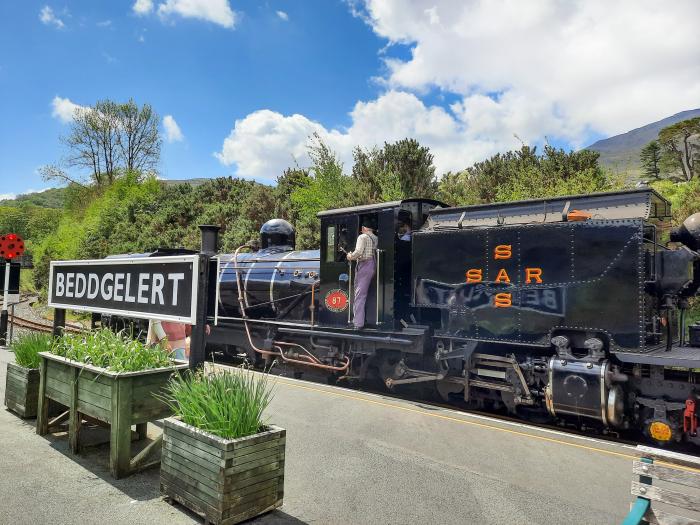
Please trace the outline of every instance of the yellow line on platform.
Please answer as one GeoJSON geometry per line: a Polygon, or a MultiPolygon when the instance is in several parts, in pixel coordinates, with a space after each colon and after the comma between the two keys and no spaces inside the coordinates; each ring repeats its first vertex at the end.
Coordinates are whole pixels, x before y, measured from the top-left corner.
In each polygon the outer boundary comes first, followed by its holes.
{"type": "MultiPolygon", "coordinates": [[[[279,378],[274,381],[288,386],[364,402],[381,406],[405,411],[431,417],[463,424],[499,431],[543,441],[577,448],[620,457],[627,459],[636,459],[638,456],[570,442],[558,439],[548,437],[500,427],[479,422],[462,419],[452,416],[442,414],[438,414],[418,409],[385,402],[356,395],[331,391],[284,380],[279,378]]],[[[661,461],[655,461],[655,463],[676,469],[700,473],[700,469],[673,464],[661,461]]]]}

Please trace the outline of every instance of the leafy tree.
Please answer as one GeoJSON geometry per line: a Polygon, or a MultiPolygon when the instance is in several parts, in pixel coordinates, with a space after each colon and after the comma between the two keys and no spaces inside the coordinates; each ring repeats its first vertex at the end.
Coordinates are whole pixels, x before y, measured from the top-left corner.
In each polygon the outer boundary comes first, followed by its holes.
{"type": "Polygon", "coordinates": [[[357,146],[353,151],[353,158],[354,162],[352,170],[352,176],[358,185],[356,189],[358,197],[367,203],[373,203],[382,201],[382,190],[380,181],[386,168],[382,152],[376,147],[369,150],[365,150],[357,146]]]}
{"type": "Polygon", "coordinates": [[[671,173],[670,180],[681,181],[690,181],[699,174],[700,168],[700,117],[685,120],[664,128],[659,133],[658,139],[663,152],[663,165],[666,171],[671,173]],[[675,175],[680,172],[681,176],[675,175]]]}
{"type": "Polygon", "coordinates": [[[159,118],[157,114],[149,104],[145,104],[140,108],[131,98],[128,102],[117,106],[117,115],[119,126],[119,132],[117,136],[117,142],[120,158],[124,169],[128,172],[136,172],[149,173],[155,171],[159,161],[162,142],[158,129],[159,118]]]}
{"type": "Polygon", "coordinates": [[[660,177],[661,153],[661,147],[658,141],[655,140],[650,142],[641,150],[640,157],[643,173],[655,180],[660,177]]]}
{"type": "Polygon", "coordinates": [[[305,249],[318,247],[320,240],[320,230],[316,214],[321,210],[344,207],[355,203],[353,199],[354,195],[352,178],[343,175],[343,167],[336,155],[321,139],[319,135],[313,134],[308,150],[312,163],[310,171],[312,175],[309,183],[294,189],[291,194],[291,201],[299,216],[297,224],[297,246],[301,249],[305,249]]]}
{"type": "Polygon", "coordinates": [[[415,139],[404,139],[392,144],[384,144],[383,155],[387,170],[399,176],[403,194],[407,197],[420,197],[429,198],[434,196],[437,190],[437,182],[433,160],[433,156],[427,147],[421,146],[415,139]]]}
{"type": "Polygon", "coordinates": [[[404,139],[391,144],[385,143],[382,149],[374,148],[367,150],[358,147],[353,151],[354,162],[352,174],[358,185],[358,196],[365,202],[376,202],[414,197],[434,197],[438,189],[438,185],[433,164],[433,157],[428,148],[421,146],[415,139],[404,139]]]}
{"type": "Polygon", "coordinates": [[[294,191],[298,189],[306,187],[311,184],[312,178],[308,169],[296,167],[286,169],[281,176],[277,177],[276,186],[274,191],[275,207],[275,216],[289,221],[295,226],[299,219],[299,212],[292,202],[291,198],[294,191]]]}
{"type": "MultiPolygon", "coordinates": [[[[88,170],[90,181],[98,186],[110,185],[121,173],[149,173],[154,171],[159,161],[162,141],[158,127],[159,117],[150,105],[146,104],[139,108],[132,99],[123,105],[109,100],[97,101],[94,106],[75,110],[68,134],[60,138],[67,150],[67,154],[63,162],[68,169],[88,170]]],[[[69,174],[56,164],[41,167],[41,172],[45,180],[56,180],[85,186],[83,181],[69,174]]]]}

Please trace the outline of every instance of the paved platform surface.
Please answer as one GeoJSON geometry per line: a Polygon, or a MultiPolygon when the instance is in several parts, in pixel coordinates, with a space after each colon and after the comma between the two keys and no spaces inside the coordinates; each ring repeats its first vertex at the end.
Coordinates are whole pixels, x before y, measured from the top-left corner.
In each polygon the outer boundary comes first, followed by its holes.
{"type": "MultiPolygon", "coordinates": [[[[275,379],[277,392],[268,413],[270,421],[287,429],[287,458],[285,478],[285,503],[283,508],[253,522],[257,524],[423,524],[618,524],[629,509],[632,447],[554,432],[400,400],[279,377],[275,379]]],[[[4,409],[0,410],[0,523],[90,524],[95,523],[163,524],[202,523],[196,516],[160,500],[157,468],[117,481],[108,476],[106,445],[75,457],[69,452],[65,435],[41,437],[34,433],[34,420],[24,421],[4,409]]],[[[5,365],[12,353],[0,348],[0,394],[4,399],[5,365]]],[[[152,434],[160,430],[150,425],[152,434]]]]}

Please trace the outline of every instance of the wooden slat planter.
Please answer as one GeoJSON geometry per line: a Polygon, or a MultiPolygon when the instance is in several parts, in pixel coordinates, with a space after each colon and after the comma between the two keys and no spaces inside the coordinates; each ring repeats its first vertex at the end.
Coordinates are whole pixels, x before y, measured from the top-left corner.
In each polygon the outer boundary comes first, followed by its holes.
{"type": "Polygon", "coordinates": [[[623,525],[649,524],[654,525],[700,525],[700,458],[694,456],[643,446],[637,446],[636,451],[639,458],[633,462],[633,474],[639,481],[633,479],[631,493],[637,497],[624,521],[623,525]]]}
{"type": "Polygon", "coordinates": [[[162,493],[190,509],[204,516],[206,521],[219,525],[238,523],[282,506],[283,496],[286,430],[270,425],[265,432],[233,440],[225,439],[197,429],[175,418],[169,418],[164,421],[163,444],[160,484],[162,493]]]}
{"type": "Polygon", "coordinates": [[[173,366],[136,372],[117,373],[101,368],[69,360],[46,352],[41,352],[40,381],[38,396],[37,433],[42,436],[48,433],[48,401],[53,400],[68,407],[69,413],[68,431],[70,448],[75,453],[80,452],[80,433],[83,417],[89,417],[110,425],[110,472],[117,479],[151,466],[159,461],[146,462],[149,453],[160,447],[160,439],[156,440],[134,458],[131,458],[131,426],[135,425],[140,439],[146,438],[147,423],[171,415],[169,407],[153,395],[161,392],[174,372],[185,369],[189,366],[183,361],[173,361],[173,366]]]}
{"type": "Polygon", "coordinates": [[[7,368],[5,394],[5,406],[23,418],[34,418],[37,414],[38,395],[40,379],[39,369],[32,369],[23,367],[13,363],[8,363],[7,368]]]}

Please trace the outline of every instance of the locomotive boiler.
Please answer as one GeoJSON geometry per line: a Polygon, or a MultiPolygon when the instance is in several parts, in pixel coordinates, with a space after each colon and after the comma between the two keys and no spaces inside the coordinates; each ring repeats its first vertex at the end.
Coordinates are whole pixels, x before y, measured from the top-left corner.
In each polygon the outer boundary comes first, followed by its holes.
{"type": "Polygon", "coordinates": [[[217,310],[223,317],[241,315],[241,305],[238,300],[240,283],[241,301],[247,314],[257,319],[272,318],[279,319],[310,320],[313,287],[318,283],[319,271],[319,250],[295,251],[295,229],[286,221],[279,219],[273,219],[264,224],[260,232],[260,249],[252,254],[247,252],[220,256],[217,270],[218,280],[217,287],[218,293],[217,310]]]}
{"type": "Polygon", "coordinates": [[[606,431],[638,429],[658,444],[681,441],[700,444],[697,433],[700,372],[700,326],[687,326],[686,312],[700,285],[700,215],[691,216],[680,229],[670,231],[671,204],[649,187],[626,191],[452,208],[431,199],[413,199],[320,212],[320,250],[296,251],[293,227],[278,218],[263,225],[259,248],[248,245],[212,259],[208,321],[212,329],[207,343],[237,354],[245,353],[258,365],[283,363],[299,371],[317,369],[336,381],[360,381],[376,378],[399,393],[405,384],[429,386],[447,400],[458,400],[480,408],[491,408],[606,431]],[[352,327],[354,265],[346,260],[365,220],[374,224],[379,242],[375,254],[377,268],[366,306],[366,328],[357,331],[352,327]]]}

